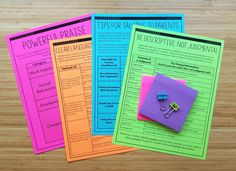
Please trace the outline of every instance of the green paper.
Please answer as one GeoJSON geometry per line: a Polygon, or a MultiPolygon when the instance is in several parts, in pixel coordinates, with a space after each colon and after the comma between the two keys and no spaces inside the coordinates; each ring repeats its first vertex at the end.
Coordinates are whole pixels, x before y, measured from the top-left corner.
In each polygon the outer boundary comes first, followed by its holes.
{"type": "Polygon", "coordinates": [[[205,37],[188,34],[165,31],[157,29],[153,29],[140,26],[134,26],[132,32],[124,77],[120,99],[119,106],[113,138],[113,144],[124,145],[144,149],[168,153],[183,156],[201,159],[205,159],[206,155],[210,130],[214,107],[216,93],[224,43],[224,41],[205,37]],[[182,130],[180,133],[176,133],[158,123],[150,121],[139,121],[136,119],[141,81],[142,74],[155,75],[159,72],[173,78],[179,79],[183,79],[187,81],[187,85],[199,91],[198,95],[182,130]]]}

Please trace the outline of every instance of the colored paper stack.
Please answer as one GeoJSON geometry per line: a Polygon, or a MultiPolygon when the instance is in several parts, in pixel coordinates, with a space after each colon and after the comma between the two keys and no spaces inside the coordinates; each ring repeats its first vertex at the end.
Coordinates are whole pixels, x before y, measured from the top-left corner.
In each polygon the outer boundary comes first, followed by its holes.
{"type": "Polygon", "coordinates": [[[201,159],[205,159],[213,114],[215,99],[224,44],[223,40],[216,39],[184,33],[184,16],[180,14],[89,14],[82,16],[13,34],[6,37],[7,42],[30,134],[35,155],[65,146],[67,161],[72,161],[142,149],[201,159]]]}

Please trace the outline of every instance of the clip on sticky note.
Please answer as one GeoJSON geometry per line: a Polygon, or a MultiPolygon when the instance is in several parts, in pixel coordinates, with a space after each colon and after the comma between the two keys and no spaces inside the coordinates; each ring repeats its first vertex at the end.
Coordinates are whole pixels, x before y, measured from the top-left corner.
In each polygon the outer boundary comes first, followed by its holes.
{"type": "Polygon", "coordinates": [[[163,111],[166,109],[166,101],[168,97],[168,94],[165,92],[161,92],[159,93],[158,93],[157,97],[160,102],[160,106],[161,106],[160,110],[163,111]]]}
{"type": "Polygon", "coordinates": [[[170,107],[169,110],[163,115],[167,118],[169,118],[173,112],[175,112],[179,110],[180,108],[180,107],[177,103],[173,102],[170,103],[170,107]]]}
{"type": "MultiPolygon", "coordinates": [[[[154,81],[155,77],[156,76],[143,75],[142,77],[142,81],[140,91],[140,95],[138,108],[137,117],[138,120],[151,120],[151,119],[146,117],[141,114],[140,110],[142,106],[148,92],[154,81]]],[[[186,81],[184,80],[179,80],[173,79],[180,83],[184,85],[186,85],[186,81]]],[[[169,98],[169,92],[168,95],[168,100],[165,102],[167,103],[166,106],[169,104],[166,102],[170,101],[169,98]]],[[[157,95],[155,97],[155,101],[157,100],[159,102],[157,95]]],[[[157,110],[159,110],[161,110],[157,108],[159,107],[154,108],[157,110]]],[[[160,92],[163,92],[163,90],[162,88],[160,92]]],[[[171,100],[174,101],[174,100],[175,99],[171,100]]],[[[158,92],[157,93],[158,95],[158,92]]]]}
{"type": "Polygon", "coordinates": [[[140,108],[140,114],[167,127],[172,129],[176,132],[180,132],[183,127],[183,126],[197,96],[198,92],[198,91],[188,86],[182,84],[164,75],[158,73],[155,78],[151,86],[148,91],[141,107],[140,108]],[[166,110],[164,111],[163,112],[160,108],[162,107],[158,104],[161,103],[157,100],[157,96],[159,92],[164,92],[168,93],[168,98],[166,101],[166,110]]]}

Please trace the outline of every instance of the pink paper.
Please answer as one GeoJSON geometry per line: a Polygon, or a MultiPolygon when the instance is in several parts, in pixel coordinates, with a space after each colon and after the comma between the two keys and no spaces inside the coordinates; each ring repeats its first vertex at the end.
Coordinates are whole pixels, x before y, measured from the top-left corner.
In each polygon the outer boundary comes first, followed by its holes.
{"type": "MultiPolygon", "coordinates": [[[[144,116],[139,112],[144,100],[145,100],[146,94],[147,96],[148,91],[150,88],[155,78],[155,76],[142,76],[142,80],[140,92],[139,104],[138,108],[137,119],[140,120],[152,120],[144,116]]],[[[182,84],[186,85],[186,81],[184,80],[176,80],[182,84]]]]}
{"type": "Polygon", "coordinates": [[[49,40],[56,39],[79,36],[82,35],[91,34],[91,15],[85,15],[75,18],[66,20],[41,27],[10,35],[6,37],[7,42],[17,82],[18,87],[23,105],[24,111],[30,134],[35,154],[46,152],[57,148],[64,147],[64,142],[62,129],[55,83],[51,58],[50,53],[49,40]]]}

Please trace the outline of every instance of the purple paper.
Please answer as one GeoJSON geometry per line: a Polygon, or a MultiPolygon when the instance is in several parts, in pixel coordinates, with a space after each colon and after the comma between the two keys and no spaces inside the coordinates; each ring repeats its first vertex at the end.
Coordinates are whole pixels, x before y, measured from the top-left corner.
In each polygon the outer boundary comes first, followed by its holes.
{"type": "Polygon", "coordinates": [[[170,78],[158,73],[151,87],[148,92],[141,108],[140,111],[141,114],[168,127],[172,129],[177,132],[179,132],[182,128],[187,117],[190,111],[198,93],[197,91],[170,78]],[[160,107],[160,102],[157,98],[157,94],[160,92],[167,92],[168,94],[168,98],[166,104],[166,110],[161,112],[160,107]],[[167,118],[163,115],[170,109],[169,104],[173,101],[177,103],[180,107],[178,111],[172,113],[170,117],[168,118],[167,118]]]}

